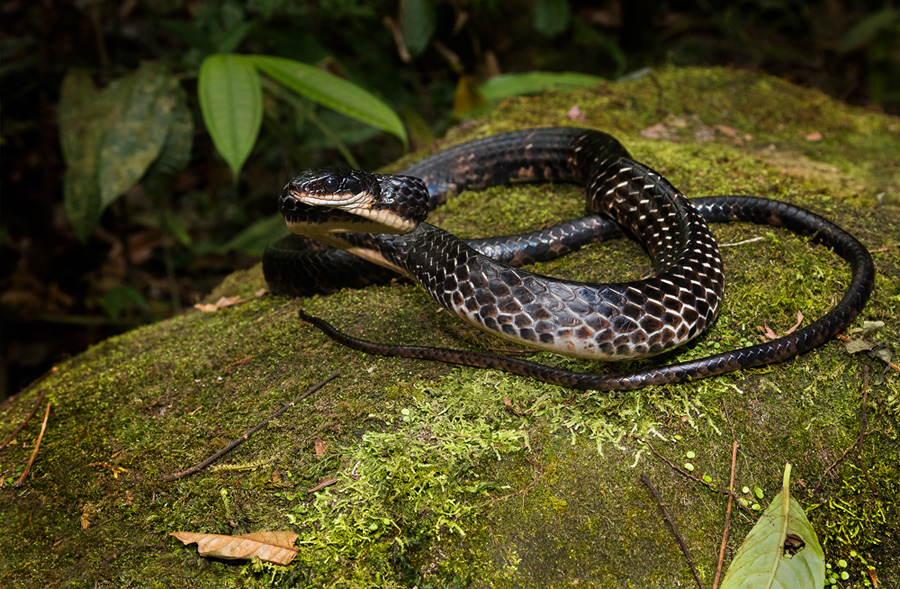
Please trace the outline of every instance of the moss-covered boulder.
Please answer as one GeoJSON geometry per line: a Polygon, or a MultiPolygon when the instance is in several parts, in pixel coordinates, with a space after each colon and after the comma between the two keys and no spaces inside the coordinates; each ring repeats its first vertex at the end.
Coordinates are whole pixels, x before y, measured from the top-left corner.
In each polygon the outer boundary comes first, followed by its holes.
{"type": "MultiPolygon", "coordinates": [[[[467,139],[529,126],[582,125],[606,130],[687,194],[759,194],[800,204],[836,220],[871,248],[879,272],[874,295],[859,321],[883,321],[880,330],[847,332],[849,338],[878,348],[854,353],[840,340],[786,363],[691,383],[623,393],[577,393],[501,373],[370,356],[344,349],[296,317],[300,307],[347,330],[376,340],[511,351],[508,346],[451,319],[414,285],[396,284],[298,301],[255,293],[265,285],[258,269],[234,274],[209,297],[238,296],[247,300],[209,313],[198,310],[109,340],[58,366],[47,378],[1,407],[0,438],[12,432],[43,390],[53,407],[30,477],[15,487],[39,432],[44,408],[0,455],[0,587],[325,587],[673,587],[693,584],[690,569],[641,474],[652,480],[679,526],[703,583],[712,586],[724,524],[733,445],[738,443],[734,485],[747,506],[735,503],[725,566],[756,518],[779,489],[785,462],[793,462],[793,490],[819,534],[830,568],[843,587],[900,587],[900,430],[900,374],[885,361],[900,339],[900,222],[900,120],[841,104],[821,94],[767,76],[732,70],[671,69],[583,91],[507,101],[489,114],[458,127],[432,151],[467,139]],[[178,530],[231,534],[270,530],[295,530],[300,551],[290,567],[202,558],[169,534],[178,530]],[[337,369],[341,376],[278,417],[210,468],[173,482],[162,478],[203,460],[337,369]]],[[[848,268],[835,254],[775,228],[742,225],[714,226],[723,251],[729,284],[722,317],[697,345],[654,362],[676,361],[757,342],[765,326],[779,333],[828,311],[848,282],[848,268]]],[[[514,232],[580,215],[582,198],[576,186],[527,186],[461,195],[433,216],[434,222],[464,236],[514,232]]],[[[538,268],[541,273],[600,281],[640,277],[650,266],[636,245],[621,240],[591,247],[538,268]]],[[[621,369],[537,353],[535,359],[581,370],[621,369]]]]}

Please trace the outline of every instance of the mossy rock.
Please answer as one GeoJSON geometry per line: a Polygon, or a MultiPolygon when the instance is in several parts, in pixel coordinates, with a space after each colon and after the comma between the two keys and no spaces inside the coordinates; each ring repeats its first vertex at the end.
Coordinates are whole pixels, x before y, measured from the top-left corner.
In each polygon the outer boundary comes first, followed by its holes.
{"type": "MultiPolygon", "coordinates": [[[[841,587],[868,587],[872,565],[881,587],[900,586],[900,431],[900,375],[870,351],[851,354],[839,340],[785,363],[687,384],[622,393],[584,395],[501,373],[368,356],[338,346],[296,317],[299,307],[374,340],[479,348],[509,347],[452,320],[413,285],[398,284],[299,300],[254,295],[265,284],[258,268],[232,275],[209,297],[242,296],[248,301],[210,313],[195,311],[108,340],[59,366],[46,379],[1,407],[0,432],[11,432],[44,390],[53,409],[31,474],[20,488],[13,485],[34,446],[43,409],[0,455],[0,587],[232,587],[447,587],[692,586],[691,573],[656,502],[639,477],[647,473],[677,521],[703,582],[711,587],[721,541],[733,439],[739,443],[735,482],[763,507],[777,494],[785,462],[793,462],[793,489],[820,536],[833,574],[849,573],[841,587]],[[284,529],[298,532],[300,552],[290,567],[204,559],[168,534],[179,530],[230,534],[284,529]],[[336,369],[342,375],[279,417],[211,468],[172,483],[161,480],[214,452],[336,369]],[[675,470],[664,457],[680,468],[690,461],[696,481],[675,470]],[[326,478],[337,482],[311,493],[326,478]]],[[[720,69],[668,69],[589,90],[507,101],[487,115],[459,126],[433,150],[474,137],[525,127],[580,124],[612,132],[635,154],[688,194],[758,194],[797,203],[836,220],[871,248],[879,272],[874,295],[859,321],[883,321],[880,331],[847,333],[894,352],[900,339],[900,198],[900,120],[841,104],[821,94],[760,74],[720,69]]],[[[656,360],[670,362],[737,347],[759,339],[759,325],[783,333],[801,312],[808,322],[831,308],[848,282],[847,265],[830,252],[777,229],[743,225],[714,226],[723,250],[728,281],[726,305],[716,326],[690,349],[656,360]]],[[[438,224],[465,236],[524,230],[581,214],[581,196],[574,186],[538,186],[463,194],[434,216],[438,224]]],[[[638,247],[623,241],[593,246],[537,269],[543,273],[598,281],[638,277],[649,267],[638,247]]],[[[759,512],[735,506],[725,566],[759,512]]],[[[611,370],[610,366],[537,354],[535,359],[581,370],[611,370]]]]}

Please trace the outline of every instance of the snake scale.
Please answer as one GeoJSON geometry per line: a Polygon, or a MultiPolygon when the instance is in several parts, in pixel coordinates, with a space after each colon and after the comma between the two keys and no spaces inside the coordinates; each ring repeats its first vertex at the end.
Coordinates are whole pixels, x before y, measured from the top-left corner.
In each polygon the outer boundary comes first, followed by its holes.
{"type": "Polygon", "coordinates": [[[300,312],[301,317],[349,347],[376,354],[420,358],[507,371],[570,388],[592,390],[623,390],[696,379],[783,360],[822,344],[844,329],[861,311],[872,292],[875,269],[870,254],[858,240],[828,220],[791,204],[750,196],[719,196],[687,199],[657,172],[634,160],[615,138],[599,131],[566,127],[522,130],[463,143],[418,162],[394,176],[339,169],[310,169],[289,182],[281,195],[281,211],[292,233],[307,235],[316,243],[293,236],[271,246],[264,256],[264,273],[273,292],[300,295],[378,282],[400,273],[420,284],[432,298],[464,320],[492,334],[538,348],[572,356],[604,360],[648,357],[691,341],[717,319],[725,284],[721,255],[707,222],[740,221],[784,227],[832,249],[851,264],[852,279],[843,297],[826,315],[789,335],[768,342],[686,362],[616,374],[572,372],[521,359],[470,351],[373,343],[343,334],[325,321],[300,312]],[[467,242],[422,221],[431,210],[459,191],[520,182],[568,182],[584,185],[590,216],[527,234],[467,242]],[[582,283],[539,275],[515,267],[532,261],[548,259],[621,232],[633,237],[647,250],[655,273],[644,280],[604,284],[582,283]],[[323,249],[322,243],[345,250],[323,249]]]}

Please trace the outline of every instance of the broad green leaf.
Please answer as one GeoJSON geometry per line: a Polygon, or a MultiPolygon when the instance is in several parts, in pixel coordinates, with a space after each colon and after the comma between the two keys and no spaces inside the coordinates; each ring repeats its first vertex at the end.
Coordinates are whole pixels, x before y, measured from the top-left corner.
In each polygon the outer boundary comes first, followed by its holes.
{"type": "Polygon", "coordinates": [[[194,122],[185,91],[179,86],[173,111],[171,124],[164,143],[159,155],[141,181],[145,189],[151,196],[160,195],[168,191],[175,176],[187,167],[189,163],[193,144],[194,122]]]}
{"type": "Polygon", "coordinates": [[[816,535],[802,508],[796,500],[790,497],[789,485],[791,466],[789,463],[785,470],[782,489],[762,515],[745,539],[727,570],[720,589],[793,589],[801,587],[811,589],[822,589],[825,581],[825,569],[824,554],[816,535]]]}
{"type": "Polygon", "coordinates": [[[568,25],[570,17],[570,9],[568,0],[537,0],[534,9],[534,26],[539,32],[548,37],[553,37],[564,31],[568,25]]]}
{"type": "Polygon", "coordinates": [[[870,14],[856,23],[844,36],[841,40],[840,47],[841,51],[846,52],[853,51],[870,42],[880,33],[893,31],[896,37],[897,26],[900,21],[900,10],[892,8],[883,8],[882,10],[870,14]]]}
{"type": "Polygon", "coordinates": [[[95,87],[88,73],[76,70],[67,74],[63,81],[58,111],[61,146],[66,166],[64,192],[64,208],[68,219],[78,237],[83,241],[91,234],[99,221],[102,210],[97,175],[100,148],[103,138],[103,127],[96,123],[96,114],[99,110],[101,92],[95,87]]]}
{"type": "Polygon", "coordinates": [[[267,75],[284,86],[317,102],[336,111],[393,134],[407,144],[407,135],[402,123],[394,111],[386,104],[364,89],[352,83],[307,64],[284,58],[258,55],[246,57],[267,75]]]}
{"type": "Polygon", "coordinates": [[[199,101],[204,122],[218,151],[229,165],[236,177],[256,142],[261,125],[263,113],[262,91],[258,75],[250,60],[246,56],[215,54],[206,58],[200,68],[198,84],[199,101]]]}
{"type": "Polygon", "coordinates": [[[65,209],[69,220],[80,239],[85,240],[95,229],[105,208],[142,178],[161,152],[169,137],[179,100],[183,104],[181,118],[191,115],[184,102],[184,94],[177,81],[163,66],[147,62],[134,73],[114,81],[102,91],[98,91],[85,73],[74,72],[64,80],[61,96],[59,120],[62,146],[66,162],[65,209]]]}
{"type": "Polygon", "coordinates": [[[180,89],[176,78],[158,64],[145,63],[133,74],[118,81],[103,92],[114,108],[109,109],[102,124],[106,127],[99,160],[98,175],[102,208],[107,206],[138,182],[159,155],[169,134],[180,89]]]}
{"type": "Polygon", "coordinates": [[[427,48],[435,29],[436,16],[432,0],[401,0],[400,7],[400,24],[405,44],[411,55],[415,56],[420,54],[427,48]]]}
{"type": "Polygon", "coordinates": [[[91,114],[100,96],[100,92],[94,84],[90,76],[84,70],[73,70],[66,75],[61,86],[60,99],[58,110],[58,120],[63,157],[66,163],[70,165],[80,163],[84,153],[85,134],[91,125],[91,114]]]}
{"type": "Polygon", "coordinates": [[[250,225],[221,247],[221,252],[236,250],[251,255],[261,256],[267,246],[274,241],[289,234],[282,214],[274,214],[250,225]]]}
{"type": "Polygon", "coordinates": [[[190,162],[190,158],[193,145],[194,123],[187,96],[182,87],[177,87],[176,100],[173,110],[171,124],[164,144],[158,158],[154,163],[154,167],[161,173],[169,175],[175,175],[185,169],[190,162]]]}
{"type": "Polygon", "coordinates": [[[586,74],[567,72],[558,73],[537,71],[519,74],[503,74],[491,78],[481,85],[481,92],[488,100],[495,100],[523,94],[535,94],[547,91],[565,91],[583,87],[594,87],[604,82],[603,78],[586,74]]]}

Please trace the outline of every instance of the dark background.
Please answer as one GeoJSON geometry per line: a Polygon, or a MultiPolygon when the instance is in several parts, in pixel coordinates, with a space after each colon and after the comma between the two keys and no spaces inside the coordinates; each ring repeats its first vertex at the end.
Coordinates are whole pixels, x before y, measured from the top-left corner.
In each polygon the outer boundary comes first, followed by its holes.
{"type": "MultiPolygon", "coordinates": [[[[275,213],[275,196],[287,178],[302,167],[343,162],[333,142],[298,112],[267,96],[262,135],[237,181],[216,153],[201,121],[196,98],[197,67],[210,48],[185,30],[200,31],[212,37],[243,31],[238,52],[277,55],[319,65],[364,87],[390,104],[405,122],[413,147],[421,146],[460,120],[477,96],[461,91],[498,73],[541,71],[577,71],[614,79],[651,65],[725,65],[769,72],[802,85],[816,87],[838,99],[895,114],[900,113],[900,12],[887,2],[839,0],[816,2],[767,0],[671,2],[546,0],[523,2],[507,0],[332,0],[320,2],[257,0],[251,2],[184,0],[62,2],[54,0],[15,0],[0,3],[0,87],[2,91],[0,245],[0,399],[16,392],[59,360],[111,334],[174,314],[197,301],[228,272],[257,262],[259,247],[222,247],[248,224],[275,213]],[[190,245],[185,245],[147,218],[153,203],[138,189],[131,191],[105,211],[99,228],[84,244],[74,236],[63,211],[64,166],[56,120],[61,81],[72,68],[85,68],[100,87],[133,71],[145,60],[163,61],[177,72],[190,98],[196,123],[191,165],[178,176],[165,205],[189,227],[190,245]],[[422,9],[434,10],[434,31],[402,30],[401,10],[422,9]]],[[[315,114],[367,169],[380,167],[404,153],[401,141],[316,106],[315,114]]]]}

